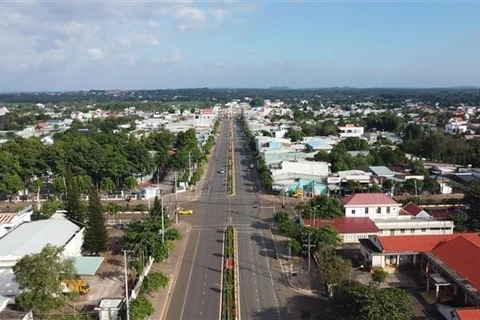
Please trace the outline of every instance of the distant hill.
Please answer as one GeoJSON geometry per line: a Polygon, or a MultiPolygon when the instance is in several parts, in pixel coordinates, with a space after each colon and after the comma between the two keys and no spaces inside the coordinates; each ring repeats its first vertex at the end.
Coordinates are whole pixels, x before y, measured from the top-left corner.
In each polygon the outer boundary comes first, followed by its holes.
{"type": "Polygon", "coordinates": [[[270,90],[291,90],[293,89],[287,86],[274,86],[267,89],[270,90]]]}

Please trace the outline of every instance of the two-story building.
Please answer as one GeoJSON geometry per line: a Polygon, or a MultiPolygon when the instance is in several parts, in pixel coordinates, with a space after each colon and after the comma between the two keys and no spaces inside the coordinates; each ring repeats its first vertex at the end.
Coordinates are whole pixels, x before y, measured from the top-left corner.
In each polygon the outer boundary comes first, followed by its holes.
{"type": "Polygon", "coordinates": [[[453,221],[445,219],[436,219],[416,205],[411,203],[402,208],[400,203],[387,195],[382,193],[358,193],[342,199],[346,218],[354,218],[358,217],[371,219],[379,229],[378,235],[387,235],[392,236],[414,234],[430,235],[433,234],[452,234],[454,229],[454,225],[453,221]]]}
{"type": "Polygon", "coordinates": [[[387,219],[396,219],[399,214],[401,204],[396,201],[392,198],[382,193],[357,193],[345,198],[342,201],[345,211],[345,217],[367,217],[372,220],[387,219]]]}
{"type": "Polygon", "coordinates": [[[364,134],[364,127],[360,126],[356,126],[352,124],[347,124],[346,126],[340,127],[338,128],[340,137],[344,138],[353,137],[357,137],[359,138],[363,136],[364,134]]]}

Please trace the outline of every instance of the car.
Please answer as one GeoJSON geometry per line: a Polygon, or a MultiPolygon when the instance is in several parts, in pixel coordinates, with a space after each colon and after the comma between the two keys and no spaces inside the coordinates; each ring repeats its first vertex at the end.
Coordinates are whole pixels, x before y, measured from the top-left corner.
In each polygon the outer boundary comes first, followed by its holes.
{"type": "Polygon", "coordinates": [[[255,167],[254,164],[250,164],[250,168],[254,169],[253,168],[255,167]]]}
{"type": "Polygon", "coordinates": [[[181,208],[178,209],[178,214],[181,215],[191,215],[193,214],[193,210],[189,209],[181,208]]]}
{"type": "Polygon", "coordinates": [[[222,169],[218,171],[220,174],[224,174],[226,172],[224,171],[226,170],[222,169]]]}

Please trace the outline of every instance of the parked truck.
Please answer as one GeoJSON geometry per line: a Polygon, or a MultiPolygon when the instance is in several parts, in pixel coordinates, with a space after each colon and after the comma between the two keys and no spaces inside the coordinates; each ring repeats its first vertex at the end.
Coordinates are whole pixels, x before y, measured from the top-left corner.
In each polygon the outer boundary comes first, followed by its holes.
{"type": "Polygon", "coordinates": [[[303,196],[303,190],[301,188],[297,188],[293,193],[293,197],[296,198],[302,198],[303,196]]]}
{"type": "Polygon", "coordinates": [[[71,280],[66,280],[61,283],[62,287],[62,292],[65,293],[70,293],[72,292],[77,293],[81,295],[85,295],[89,293],[90,291],[90,287],[88,283],[85,280],[81,279],[69,279],[71,280]]]}

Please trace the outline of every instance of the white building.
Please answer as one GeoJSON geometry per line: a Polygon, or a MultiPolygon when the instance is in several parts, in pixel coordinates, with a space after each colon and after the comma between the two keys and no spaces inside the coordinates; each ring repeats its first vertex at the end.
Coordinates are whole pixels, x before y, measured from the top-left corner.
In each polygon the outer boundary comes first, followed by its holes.
{"type": "Polygon", "coordinates": [[[339,133],[340,137],[344,138],[353,137],[359,137],[363,136],[364,132],[364,127],[360,126],[356,126],[352,124],[347,124],[346,126],[340,127],[338,128],[340,132],[339,133]]]}
{"type": "Polygon", "coordinates": [[[445,133],[456,135],[457,134],[463,134],[463,133],[467,132],[468,128],[467,127],[467,123],[464,121],[454,121],[445,125],[445,133]]]}
{"type": "Polygon", "coordinates": [[[367,217],[374,221],[380,219],[397,219],[400,211],[401,204],[396,201],[392,198],[382,193],[357,193],[343,199],[342,200],[345,210],[345,217],[367,217]]]}
{"type": "Polygon", "coordinates": [[[26,207],[18,212],[16,213],[12,213],[0,214],[0,238],[1,238],[14,229],[20,225],[25,222],[31,221],[31,216],[33,212],[33,208],[30,204],[30,206],[26,207]]]}
{"type": "Polygon", "coordinates": [[[281,169],[272,169],[272,177],[286,173],[292,173],[297,174],[310,175],[322,177],[327,177],[330,172],[330,164],[326,162],[302,161],[281,161],[281,169]]]}
{"type": "Polygon", "coordinates": [[[401,205],[392,198],[382,193],[358,193],[348,197],[341,199],[345,209],[345,217],[367,217],[374,221],[379,230],[378,235],[386,235],[390,236],[420,234],[424,235],[445,234],[453,234],[454,226],[454,222],[449,220],[441,220],[433,218],[424,210],[412,203],[408,204],[401,209],[401,205]]]}
{"type": "Polygon", "coordinates": [[[16,262],[26,255],[38,253],[48,244],[63,248],[62,256],[71,257],[80,256],[83,243],[84,233],[84,228],[66,219],[63,216],[55,215],[49,219],[30,222],[22,224],[0,239],[0,295],[7,296],[14,296],[18,294],[18,286],[15,282],[12,268],[16,262]]]}

